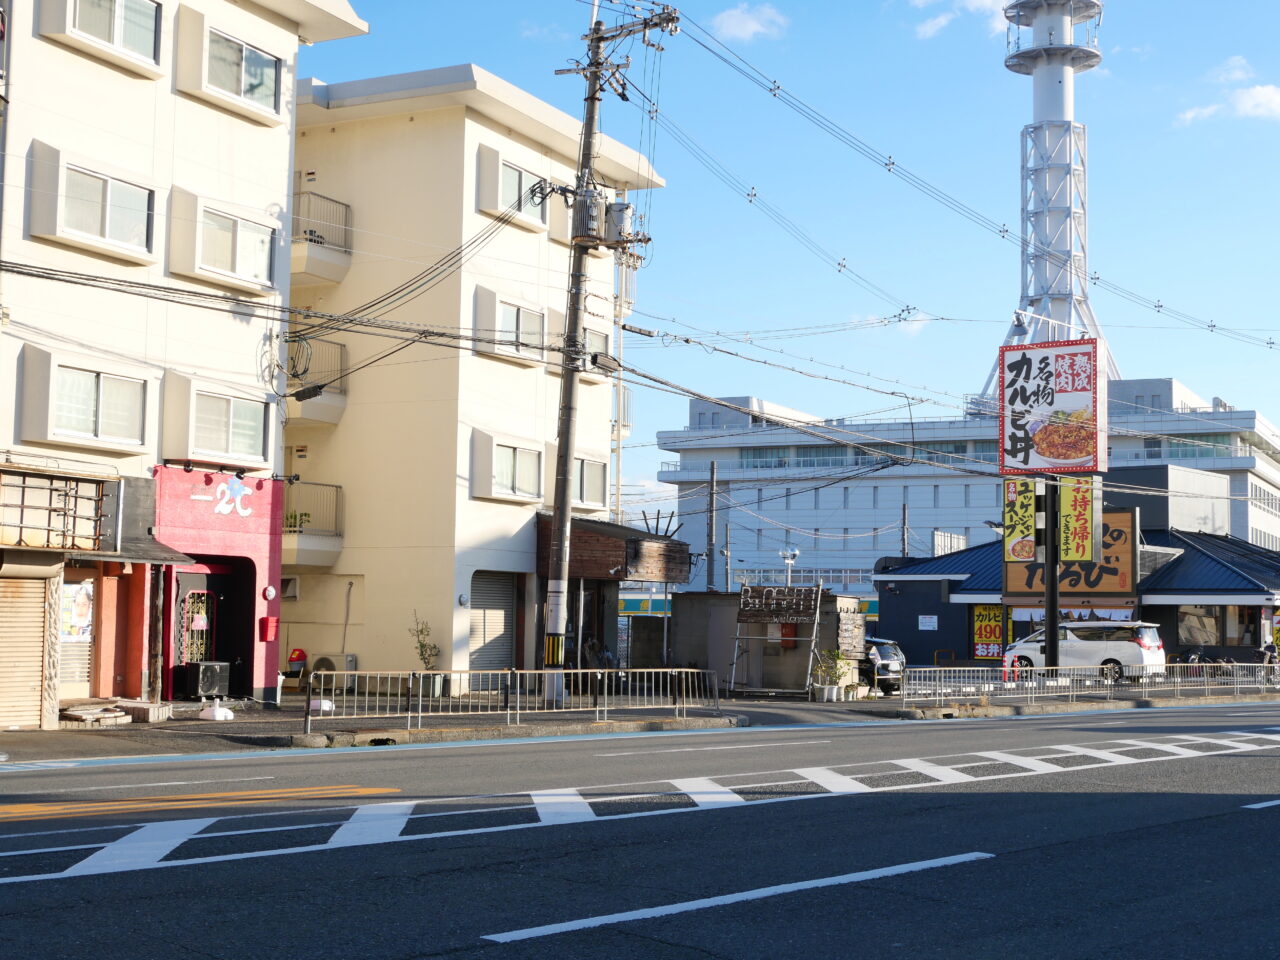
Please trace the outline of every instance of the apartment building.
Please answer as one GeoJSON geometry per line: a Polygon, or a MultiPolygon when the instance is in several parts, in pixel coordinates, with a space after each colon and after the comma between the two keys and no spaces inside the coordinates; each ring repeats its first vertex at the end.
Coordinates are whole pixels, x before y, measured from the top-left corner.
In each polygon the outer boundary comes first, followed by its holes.
{"type": "MultiPolygon", "coordinates": [[[[989,415],[878,421],[829,420],[749,396],[724,398],[725,404],[691,400],[689,422],[683,429],[658,432],[659,447],[680,457],[662,464],[657,479],[676,485],[684,533],[695,545],[705,543],[711,462],[717,467],[716,585],[786,581],[787,563],[779,554],[799,550],[790,563],[793,584],[823,583],[836,590],[873,596],[872,574],[877,559],[887,556],[926,557],[995,539],[1001,512],[996,474],[998,422],[989,415]],[[722,554],[727,523],[730,570],[727,577],[722,554]],[[803,424],[803,430],[775,424],[803,424]]],[[[1209,470],[1229,477],[1229,534],[1269,550],[1280,544],[1280,430],[1258,412],[1237,410],[1219,397],[1207,402],[1174,378],[1115,380],[1109,386],[1111,467],[1170,464],[1209,470]]],[[[708,565],[704,557],[688,589],[706,589],[708,565]]]]}
{"type": "Polygon", "coordinates": [[[0,455],[0,727],[57,726],[60,700],[81,697],[168,697],[182,694],[197,662],[222,661],[232,694],[268,698],[276,690],[281,436],[278,397],[285,384],[280,310],[289,293],[289,220],[295,67],[298,44],[355,36],[367,28],[345,0],[183,0],[44,0],[4,6],[3,200],[0,204],[0,455]]]}
{"type": "MultiPolygon", "coordinates": [[[[553,498],[561,355],[570,253],[570,213],[562,196],[533,197],[531,185],[574,183],[581,122],[473,64],[342,83],[300,82],[296,162],[299,193],[293,253],[295,304],[340,320],[298,323],[290,346],[293,384],[286,428],[286,489],[282,628],[289,647],[305,650],[310,663],[362,669],[420,668],[408,629],[416,617],[427,622],[441,653],[434,666],[456,670],[536,667],[546,559],[538,539],[553,498]]],[[[581,377],[576,448],[575,527],[606,516],[613,384],[603,371],[589,368],[581,377]]],[[[616,583],[627,575],[623,564],[598,562],[599,569],[572,568],[574,633],[600,643],[616,625],[616,583]]],[[[594,354],[612,352],[615,262],[611,250],[589,256],[587,346],[594,354]]],[[[662,186],[643,156],[602,136],[594,170],[607,197],[662,186]]],[[[591,549],[575,550],[576,557],[601,557],[600,541],[636,533],[595,521],[591,549]]]]}

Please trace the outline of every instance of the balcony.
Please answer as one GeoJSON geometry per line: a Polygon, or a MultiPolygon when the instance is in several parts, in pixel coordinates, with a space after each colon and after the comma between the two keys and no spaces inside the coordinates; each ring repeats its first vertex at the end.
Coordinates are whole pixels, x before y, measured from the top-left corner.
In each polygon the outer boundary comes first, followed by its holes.
{"type": "Polygon", "coordinates": [[[282,566],[287,567],[310,567],[329,568],[336,562],[343,548],[342,487],[328,484],[298,482],[285,485],[285,509],[282,532],[282,566]]]}
{"type": "Polygon", "coordinates": [[[345,381],[341,379],[348,369],[346,345],[335,341],[309,339],[288,342],[288,377],[286,411],[289,425],[308,426],[334,426],[340,421],[346,406],[345,381]],[[295,399],[292,394],[309,387],[320,392],[303,399],[295,399]]]}
{"type": "Polygon", "coordinates": [[[296,288],[341,282],[346,276],[352,262],[351,209],[349,205],[313,192],[294,193],[293,203],[291,269],[292,285],[296,288]]]}
{"type": "MultiPolygon", "coordinates": [[[[720,479],[754,479],[775,481],[783,476],[800,479],[826,477],[842,471],[899,464],[903,467],[927,468],[929,464],[951,464],[978,469],[981,463],[996,463],[996,452],[981,452],[965,454],[931,452],[915,456],[908,464],[902,460],[911,454],[905,445],[900,456],[853,455],[835,458],[794,456],[752,460],[716,460],[717,474],[720,479]]],[[[661,482],[707,481],[710,470],[710,461],[681,460],[661,462],[657,478],[661,482]]]]}

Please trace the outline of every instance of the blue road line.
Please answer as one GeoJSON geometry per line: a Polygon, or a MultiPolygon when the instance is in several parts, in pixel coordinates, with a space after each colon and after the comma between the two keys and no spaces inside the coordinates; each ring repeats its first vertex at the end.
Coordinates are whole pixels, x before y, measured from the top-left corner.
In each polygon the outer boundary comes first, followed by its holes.
{"type": "MultiPolygon", "coordinates": [[[[836,721],[674,731],[650,731],[565,735],[387,745],[379,747],[283,748],[213,753],[146,755],[142,756],[18,761],[0,763],[0,774],[65,770],[104,766],[123,766],[196,762],[251,760],[354,754],[369,756],[392,752],[593,741],[604,740],[681,737],[738,733],[946,724],[955,725],[962,723],[1024,721],[1138,713],[1137,709],[1105,709],[1019,716],[905,720],[901,719],[836,721]]],[[[1277,706],[1274,701],[1261,701],[1140,708],[1142,714],[1174,711],[1248,707],[1277,706]]]]}

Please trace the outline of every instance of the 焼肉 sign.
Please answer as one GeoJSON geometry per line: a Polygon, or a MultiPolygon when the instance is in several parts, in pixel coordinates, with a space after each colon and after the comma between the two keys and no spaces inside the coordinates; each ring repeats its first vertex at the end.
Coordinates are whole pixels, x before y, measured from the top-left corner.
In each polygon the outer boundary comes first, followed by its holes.
{"type": "Polygon", "coordinates": [[[738,614],[738,623],[813,623],[817,616],[820,587],[742,586],[738,614]]]}
{"type": "Polygon", "coordinates": [[[1106,378],[1098,373],[1098,341],[1090,339],[1004,346],[1000,350],[1000,418],[999,471],[1003,474],[1056,473],[1093,473],[1106,471],[1106,378]]]}

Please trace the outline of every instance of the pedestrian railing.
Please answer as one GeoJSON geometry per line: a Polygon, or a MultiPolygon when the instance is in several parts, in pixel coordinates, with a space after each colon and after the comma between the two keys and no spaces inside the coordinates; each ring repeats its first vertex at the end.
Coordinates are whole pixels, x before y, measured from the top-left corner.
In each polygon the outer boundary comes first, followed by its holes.
{"type": "Polygon", "coordinates": [[[517,723],[527,715],[578,713],[588,714],[598,721],[608,719],[611,711],[653,711],[684,718],[691,707],[721,714],[715,671],[681,668],[646,669],[406,671],[314,671],[308,676],[304,728],[309,734],[315,719],[396,719],[410,729],[422,726],[428,718],[446,716],[504,716],[507,723],[517,723]]]}
{"type": "Polygon", "coordinates": [[[904,706],[909,703],[943,705],[950,703],[1030,703],[1049,701],[1144,699],[1154,696],[1206,696],[1280,692],[1280,666],[1259,664],[1199,663],[1191,664],[1143,665],[1108,664],[1096,667],[968,667],[910,667],[904,672],[900,695],[904,706]]]}

